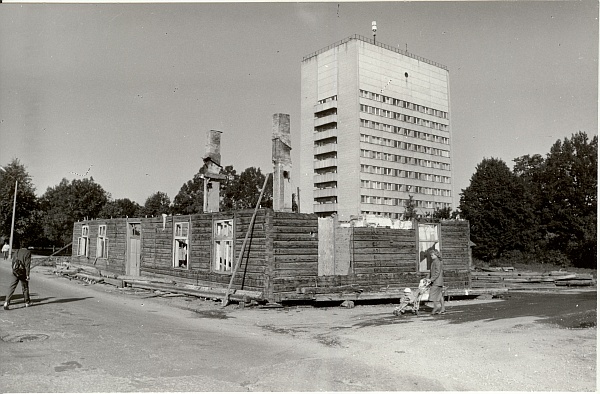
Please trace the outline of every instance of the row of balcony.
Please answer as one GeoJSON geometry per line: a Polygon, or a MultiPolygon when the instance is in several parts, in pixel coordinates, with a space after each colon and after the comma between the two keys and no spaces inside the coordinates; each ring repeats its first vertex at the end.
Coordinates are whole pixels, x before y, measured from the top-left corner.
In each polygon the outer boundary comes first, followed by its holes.
{"type": "Polygon", "coordinates": [[[321,160],[314,162],[314,169],[319,169],[331,167],[337,167],[337,159],[335,158],[331,158],[329,159],[321,160]]]}
{"type": "Polygon", "coordinates": [[[334,182],[338,182],[337,173],[328,173],[326,174],[318,174],[314,175],[313,181],[315,184],[319,183],[334,182]]]}
{"type": "Polygon", "coordinates": [[[336,188],[326,188],[324,189],[315,189],[313,192],[313,198],[317,198],[334,197],[338,195],[338,189],[336,188]]]}
{"type": "Polygon", "coordinates": [[[338,118],[337,114],[331,114],[333,115],[328,115],[323,117],[317,118],[314,119],[314,127],[319,127],[324,125],[333,123],[337,123],[338,119],[338,118]]]}
{"type": "Polygon", "coordinates": [[[336,203],[328,203],[322,204],[314,203],[313,206],[313,212],[315,213],[319,213],[334,212],[338,211],[338,204],[336,203]]]}
{"type": "Polygon", "coordinates": [[[313,154],[316,155],[324,154],[326,153],[337,152],[337,143],[329,143],[331,144],[327,144],[319,146],[315,146],[313,150],[313,154]]]}
{"type": "Polygon", "coordinates": [[[313,140],[316,141],[324,140],[330,138],[337,138],[338,134],[337,131],[339,130],[335,129],[328,129],[328,130],[316,132],[313,135],[313,140]]]}
{"type": "Polygon", "coordinates": [[[333,108],[337,108],[337,100],[331,100],[325,103],[317,104],[314,107],[314,112],[315,114],[332,109],[333,108]]]}

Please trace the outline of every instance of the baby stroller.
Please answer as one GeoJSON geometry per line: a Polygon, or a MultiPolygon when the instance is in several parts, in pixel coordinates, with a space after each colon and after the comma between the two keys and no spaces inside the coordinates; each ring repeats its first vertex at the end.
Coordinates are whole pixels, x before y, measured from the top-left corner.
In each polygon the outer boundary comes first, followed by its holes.
{"type": "Polygon", "coordinates": [[[431,283],[429,279],[424,278],[419,281],[419,285],[417,290],[413,291],[409,288],[404,289],[404,293],[400,300],[400,305],[395,308],[393,312],[394,316],[398,316],[410,311],[417,315],[420,307],[420,302],[427,298],[431,283]]]}

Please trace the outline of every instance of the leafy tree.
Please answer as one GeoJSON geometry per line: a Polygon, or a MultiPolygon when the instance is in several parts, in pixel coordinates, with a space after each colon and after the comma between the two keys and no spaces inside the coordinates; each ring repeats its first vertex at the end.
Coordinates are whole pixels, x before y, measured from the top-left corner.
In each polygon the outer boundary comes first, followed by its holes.
{"type": "Polygon", "coordinates": [[[405,208],[405,210],[403,214],[403,220],[407,221],[416,219],[418,215],[417,216],[416,204],[412,195],[409,195],[409,199],[406,203],[405,208]]]}
{"type": "Polygon", "coordinates": [[[525,200],[526,193],[522,182],[516,177],[502,160],[492,158],[483,160],[477,167],[468,187],[462,191],[460,201],[460,210],[463,218],[470,221],[472,239],[477,245],[473,252],[474,256],[485,261],[500,257],[504,252],[515,250],[525,250],[529,242],[523,238],[523,229],[532,224],[533,213],[525,200]]]}
{"type": "MultiPolygon", "coordinates": [[[[221,189],[223,198],[220,209],[225,210],[233,210],[253,208],[255,207],[263,185],[265,180],[265,176],[269,176],[270,174],[263,174],[259,168],[251,167],[245,169],[238,177],[232,168],[226,167],[226,175],[231,175],[231,179],[225,182],[225,187],[221,189]]],[[[271,208],[273,201],[272,177],[268,182],[261,201],[262,208],[271,208]]]]}
{"type": "Polygon", "coordinates": [[[166,193],[160,191],[153,194],[147,198],[142,211],[143,215],[150,216],[157,216],[163,214],[167,214],[171,213],[171,203],[170,199],[166,193]]]}
{"type": "Polygon", "coordinates": [[[35,194],[35,189],[30,176],[18,159],[13,159],[10,163],[2,167],[4,171],[0,170],[0,236],[9,240],[12,225],[15,184],[17,185],[17,191],[15,209],[14,232],[14,238],[24,244],[29,244],[33,243],[42,236],[39,219],[40,214],[39,209],[38,199],[35,194]]]}
{"type": "Polygon", "coordinates": [[[72,241],[73,222],[87,218],[91,219],[98,218],[104,206],[108,202],[110,195],[100,185],[94,182],[93,178],[69,181],[64,177],[58,186],[53,187],[49,187],[41,198],[41,207],[43,212],[43,225],[45,236],[53,242],[64,245],[72,241]]]}
{"type": "Polygon", "coordinates": [[[240,177],[237,173],[233,166],[230,165],[225,167],[221,170],[221,174],[228,176],[221,184],[221,194],[220,211],[228,211],[232,210],[237,209],[236,204],[238,192],[239,180],[240,177]]]}
{"type": "Polygon", "coordinates": [[[451,219],[457,219],[461,218],[461,213],[459,209],[455,209],[451,214],[451,219]]]}
{"type": "Polygon", "coordinates": [[[108,201],[104,206],[102,210],[98,216],[101,218],[122,218],[127,217],[132,218],[141,216],[142,211],[142,207],[137,203],[127,198],[123,198],[112,201],[108,201]]]}
{"type": "Polygon", "coordinates": [[[590,142],[585,132],[579,132],[561,142],[560,140],[553,145],[545,161],[541,178],[540,196],[542,209],[542,222],[547,233],[548,245],[554,250],[562,251],[568,255],[572,263],[579,266],[596,267],[597,215],[598,139],[595,135],[590,142]]]}
{"type": "Polygon", "coordinates": [[[446,219],[450,219],[452,214],[452,209],[449,207],[445,208],[437,208],[433,213],[433,218],[441,220],[446,219]]]}
{"type": "Polygon", "coordinates": [[[543,202],[542,181],[545,163],[543,156],[539,154],[532,155],[525,155],[514,159],[513,173],[519,180],[524,190],[523,201],[525,205],[533,213],[530,218],[530,225],[523,228],[522,239],[529,244],[525,248],[526,251],[536,253],[536,261],[544,254],[546,249],[544,241],[546,234],[545,228],[542,224],[540,212],[543,210],[543,202]]]}
{"type": "Polygon", "coordinates": [[[186,214],[203,213],[203,195],[204,181],[197,173],[193,179],[182,185],[179,192],[174,198],[172,210],[174,214],[186,214]]]}
{"type": "MultiPolygon", "coordinates": [[[[266,176],[260,170],[253,167],[248,168],[238,175],[233,166],[229,165],[221,169],[220,174],[226,177],[220,181],[220,210],[225,211],[254,208],[266,176]]],[[[174,214],[191,214],[203,212],[204,180],[200,177],[201,173],[200,170],[194,177],[194,178],[183,185],[174,200],[172,209],[174,214]]],[[[262,207],[272,207],[272,180],[270,180],[264,193],[261,204],[262,207]]]]}
{"type": "MultiPolygon", "coordinates": [[[[203,212],[204,184],[204,179],[200,177],[202,169],[194,176],[194,178],[183,185],[173,202],[173,214],[194,214],[203,212]]],[[[227,177],[220,181],[220,210],[225,211],[234,209],[235,203],[234,199],[235,194],[234,190],[238,187],[239,178],[234,167],[230,165],[221,169],[220,174],[227,177]]]]}

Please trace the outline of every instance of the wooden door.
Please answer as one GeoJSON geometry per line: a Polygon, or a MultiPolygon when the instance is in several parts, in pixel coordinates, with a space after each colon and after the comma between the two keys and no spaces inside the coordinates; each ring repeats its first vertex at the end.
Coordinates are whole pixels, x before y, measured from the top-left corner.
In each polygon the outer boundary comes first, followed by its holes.
{"type": "Polygon", "coordinates": [[[128,223],[128,255],[126,271],[126,275],[136,276],[140,276],[141,245],[141,223],[128,223]]]}

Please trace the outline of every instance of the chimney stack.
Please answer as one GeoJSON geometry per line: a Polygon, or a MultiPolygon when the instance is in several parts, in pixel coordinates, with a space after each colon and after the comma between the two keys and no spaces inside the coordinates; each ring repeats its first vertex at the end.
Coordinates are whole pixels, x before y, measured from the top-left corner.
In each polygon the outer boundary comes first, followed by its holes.
{"type": "Polygon", "coordinates": [[[221,136],[222,132],[217,130],[210,130],[207,134],[207,142],[205,148],[205,154],[203,160],[204,164],[200,171],[204,184],[204,189],[203,212],[219,212],[220,196],[220,180],[226,178],[219,173],[222,167],[220,164],[221,160],[220,147],[221,136]]]}
{"type": "Polygon", "coordinates": [[[292,212],[292,202],[291,171],[292,167],[291,156],[290,119],[290,114],[277,113],[273,115],[272,130],[272,159],[274,167],[273,176],[273,207],[274,211],[292,212]]]}

